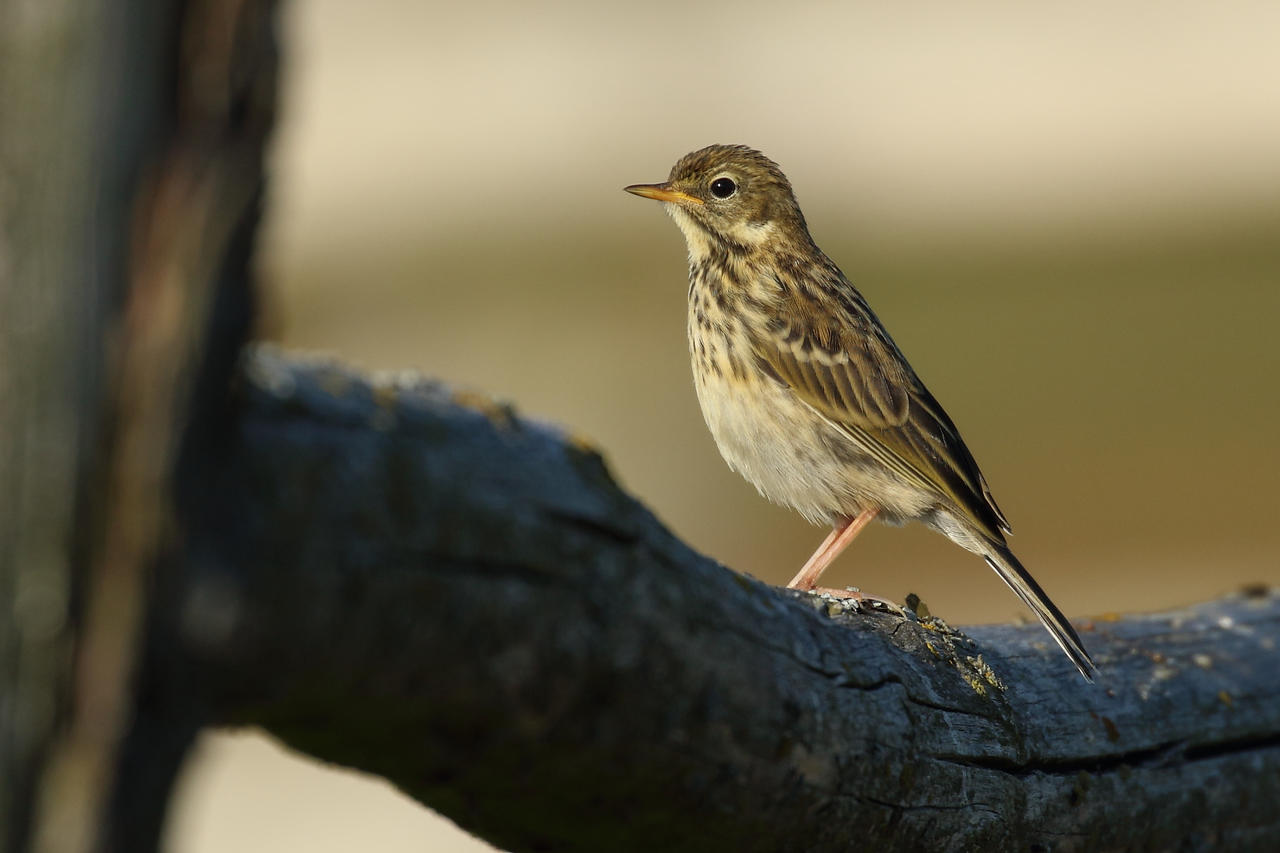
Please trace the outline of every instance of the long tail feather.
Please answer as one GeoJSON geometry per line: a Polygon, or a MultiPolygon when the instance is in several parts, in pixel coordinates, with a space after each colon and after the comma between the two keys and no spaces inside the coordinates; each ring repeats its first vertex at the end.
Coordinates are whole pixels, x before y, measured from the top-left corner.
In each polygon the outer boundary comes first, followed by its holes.
{"type": "Polygon", "coordinates": [[[1035,580],[1025,569],[1009,549],[996,543],[991,543],[991,551],[983,556],[988,563],[1027,606],[1031,608],[1087,681],[1092,682],[1097,672],[1095,664],[1083,645],[1075,630],[1035,580]]]}

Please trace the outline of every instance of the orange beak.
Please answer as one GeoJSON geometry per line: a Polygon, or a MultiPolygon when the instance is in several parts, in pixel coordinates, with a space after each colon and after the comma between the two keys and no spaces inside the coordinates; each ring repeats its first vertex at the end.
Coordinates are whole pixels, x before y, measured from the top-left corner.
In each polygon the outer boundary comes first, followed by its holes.
{"type": "Polygon", "coordinates": [[[633,185],[623,188],[628,192],[643,197],[669,203],[681,203],[699,205],[705,204],[702,200],[679,190],[672,189],[669,183],[659,184],[641,184],[633,185]]]}

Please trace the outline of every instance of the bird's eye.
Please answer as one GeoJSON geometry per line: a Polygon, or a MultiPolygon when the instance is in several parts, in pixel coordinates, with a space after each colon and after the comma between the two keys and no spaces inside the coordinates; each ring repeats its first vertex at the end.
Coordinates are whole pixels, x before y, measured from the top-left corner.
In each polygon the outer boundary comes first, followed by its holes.
{"type": "Polygon", "coordinates": [[[718,199],[724,200],[729,198],[735,194],[738,188],[735,182],[731,179],[727,177],[720,177],[713,181],[710,186],[711,193],[718,199]]]}

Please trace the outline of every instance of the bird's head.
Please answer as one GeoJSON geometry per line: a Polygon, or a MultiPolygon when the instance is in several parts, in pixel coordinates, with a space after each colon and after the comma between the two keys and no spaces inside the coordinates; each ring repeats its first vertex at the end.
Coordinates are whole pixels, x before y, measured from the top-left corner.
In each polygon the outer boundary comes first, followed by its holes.
{"type": "Polygon", "coordinates": [[[758,151],[739,145],[713,145],[686,155],[675,164],[666,182],[655,184],[639,184],[626,187],[627,192],[662,202],[683,232],[693,254],[718,242],[749,251],[769,243],[809,240],[807,229],[790,184],[778,165],[758,151]]]}

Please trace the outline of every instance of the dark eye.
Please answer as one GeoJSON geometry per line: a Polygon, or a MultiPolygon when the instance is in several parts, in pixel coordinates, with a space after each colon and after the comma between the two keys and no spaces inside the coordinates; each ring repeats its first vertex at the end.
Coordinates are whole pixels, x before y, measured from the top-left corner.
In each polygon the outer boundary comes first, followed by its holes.
{"type": "Polygon", "coordinates": [[[738,187],[734,181],[727,177],[719,177],[711,183],[710,188],[712,195],[721,200],[728,199],[736,193],[738,187]]]}

